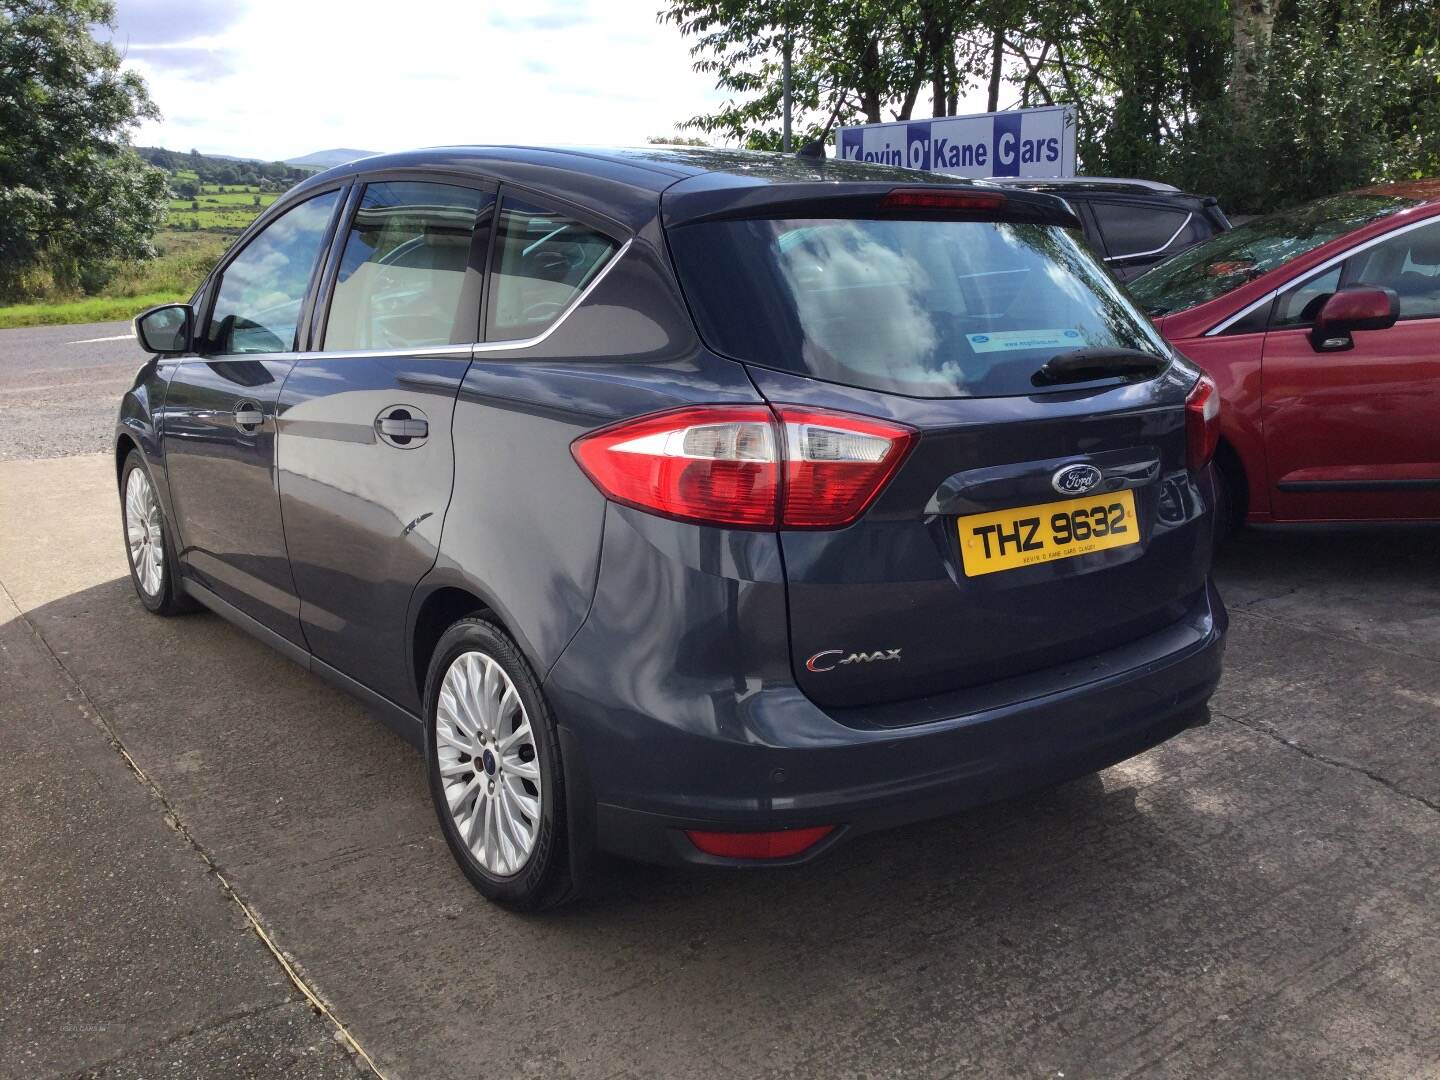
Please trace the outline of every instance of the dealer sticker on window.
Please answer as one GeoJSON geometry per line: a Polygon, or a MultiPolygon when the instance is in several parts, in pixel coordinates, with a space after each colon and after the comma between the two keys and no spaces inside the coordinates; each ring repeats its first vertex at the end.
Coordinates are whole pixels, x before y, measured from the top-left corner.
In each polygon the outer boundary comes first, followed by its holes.
{"type": "Polygon", "coordinates": [[[987,334],[979,333],[966,335],[973,350],[978,353],[1056,348],[1080,348],[1086,343],[1077,329],[1038,329],[1029,331],[999,331],[987,334]]]}

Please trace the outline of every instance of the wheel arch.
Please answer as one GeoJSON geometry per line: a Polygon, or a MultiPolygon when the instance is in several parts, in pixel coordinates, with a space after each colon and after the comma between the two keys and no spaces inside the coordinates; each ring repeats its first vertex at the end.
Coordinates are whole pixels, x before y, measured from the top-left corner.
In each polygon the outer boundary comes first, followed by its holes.
{"type": "Polygon", "coordinates": [[[1214,465],[1228,486],[1232,505],[1233,523],[1238,525],[1246,520],[1251,503],[1250,478],[1242,459],[1232,442],[1222,435],[1218,441],[1214,457],[1214,465]]]}
{"type": "Polygon", "coordinates": [[[492,607],[474,591],[458,584],[441,584],[428,591],[419,601],[411,620],[410,641],[412,676],[421,713],[425,707],[426,680],[435,649],[447,628],[462,618],[479,615],[496,622],[514,641],[514,636],[492,607]]]}

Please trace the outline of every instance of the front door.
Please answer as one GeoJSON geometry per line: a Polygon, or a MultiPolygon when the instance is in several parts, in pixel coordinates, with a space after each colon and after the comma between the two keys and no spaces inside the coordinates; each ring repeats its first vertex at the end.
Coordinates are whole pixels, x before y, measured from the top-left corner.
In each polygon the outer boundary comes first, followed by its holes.
{"type": "Polygon", "coordinates": [[[470,186],[401,180],[366,184],[350,223],[335,239],[327,310],[317,312],[319,350],[301,358],[286,381],[280,404],[279,483],[288,547],[305,635],[315,656],[400,705],[418,711],[419,698],[405,646],[406,613],[413,589],[435,562],[455,467],[450,422],[478,332],[482,279],[493,192],[470,186]]]}
{"type": "Polygon", "coordinates": [[[1402,231],[1310,276],[1283,294],[1276,306],[1263,357],[1263,419],[1276,521],[1440,520],[1440,223],[1402,231]],[[1353,350],[1318,353],[1311,343],[1309,331],[1320,305],[1337,287],[1364,283],[1395,289],[1400,299],[1400,321],[1387,330],[1355,332],[1353,350]]]}
{"type": "Polygon", "coordinates": [[[182,358],[169,385],[161,422],[170,491],[180,540],[183,572],[268,628],[303,646],[296,598],[287,560],[276,482],[276,409],[281,388],[295,361],[297,326],[341,193],[333,190],[307,200],[270,222],[225,266],[206,294],[215,297],[194,355],[182,358]]]}

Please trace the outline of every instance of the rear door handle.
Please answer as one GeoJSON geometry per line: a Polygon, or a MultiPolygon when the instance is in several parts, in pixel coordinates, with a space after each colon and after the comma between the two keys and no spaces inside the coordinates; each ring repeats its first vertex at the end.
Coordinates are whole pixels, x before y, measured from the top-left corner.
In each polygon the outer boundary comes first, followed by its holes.
{"type": "Polygon", "coordinates": [[[237,404],[233,412],[234,422],[241,430],[251,431],[264,423],[265,416],[258,404],[251,402],[242,402],[237,404]]]}
{"type": "Polygon", "coordinates": [[[428,422],[422,419],[399,419],[388,417],[380,418],[378,426],[381,433],[393,438],[424,438],[428,436],[428,422]]]}

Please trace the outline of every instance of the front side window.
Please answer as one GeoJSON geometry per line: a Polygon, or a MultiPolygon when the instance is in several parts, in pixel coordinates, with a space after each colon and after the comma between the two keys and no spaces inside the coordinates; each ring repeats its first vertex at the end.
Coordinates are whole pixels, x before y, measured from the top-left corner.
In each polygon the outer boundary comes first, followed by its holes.
{"type": "Polygon", "coordinates": [[[1414,229],[1398,234],[1355,255],[1347,263],[1345,283],[1388,287],[1398,294],[1400,319],[1440,317],[1440,224],[1414,229]]]}
{"type": "Polygon", "coordinates": [[[493,259],[489,288],[487,340],[513,340],[535,336],[551,325],[612,258],[618,246],[613,239],[568,216],[540,206],[508,198],[503,203],[499,218],[497,246],[493,259]]]}
{"type": "Polygon", "coordinates": [[[1095,202],[1092,206],[1111,257],[1122,258],[1157,252],[1165,248],[1186,223],[1189,214],[1182,210],[1161,209],[1130,204],[1095,202]]]}
{"type": "Polygon", "coordinates": [[[847,385],[923,397],[999,396],[1037,392],[1032,378],[1050,357],[1081,348],[1135,348],[1167,359],[1170,350],[1075,236],[1055,226],[1006,222],[843,219],[761,219],[702,223],[671,228],[669,235],[684,290],[704,340],[714,350],[747,363],[788,370],[847,385]]]}
{"type": "Polygon", "coordinates": [[[1328,270],[1310,278],[1281,295],[1271,320],[1270,329],[1286,329],[1311,326],[1326,299],[1338,289],[1343,265],[1336,265],[1328,270]]]}
{"type": "Polygon", "coordinates": [[[340,192],[332,191],[299,204],[265,227],[223,271],[205,337],[211,354],[246,354],[294,351],[300,313],[340,192]]]}
{"type": "Polygon", "coordinates": [[[494,195],[459,186],[423,182],[369,183],[346,237],[328,314],[323,347],[325,351],[414,348],[474,341],[479,321],[478,294],[465,312],[460,311],[472,238],[481,208],[493,202],[494,195]]]}

